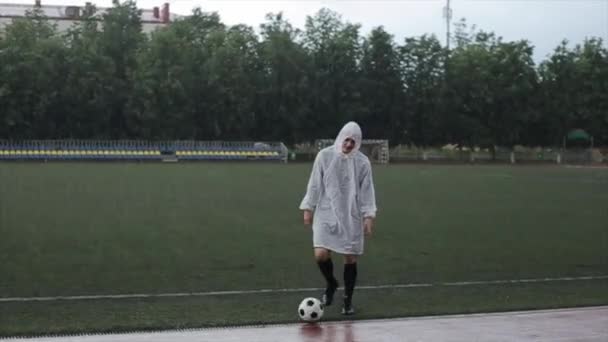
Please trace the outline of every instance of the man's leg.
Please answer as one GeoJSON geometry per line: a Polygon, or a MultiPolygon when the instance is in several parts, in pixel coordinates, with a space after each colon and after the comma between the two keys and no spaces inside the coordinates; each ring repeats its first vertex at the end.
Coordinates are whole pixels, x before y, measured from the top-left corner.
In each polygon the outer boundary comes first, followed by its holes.
{"type": "Polygon", "coordinates": [[[344,298],[344,305],[342,310],[342,314],[349,315],[354,314],[354,310],[352,306],[352,299],[356,282],[357,274],[357,256],[353,255],[344,255],[344,285],[345,289],[344,298]]]}
{"type": "Polygon", "coordinates": [[[327,284],[326,289],[323,295],[322,301],[324,305],[328,306],[332,304],[334,295],[338,287],[338,283],[334,276],[333,271],[333,263],[331,257],[331,253],[329,250],[322,248],[315,248],[314,251],[315,258],[321,272],[325,279],[327,284]]]}

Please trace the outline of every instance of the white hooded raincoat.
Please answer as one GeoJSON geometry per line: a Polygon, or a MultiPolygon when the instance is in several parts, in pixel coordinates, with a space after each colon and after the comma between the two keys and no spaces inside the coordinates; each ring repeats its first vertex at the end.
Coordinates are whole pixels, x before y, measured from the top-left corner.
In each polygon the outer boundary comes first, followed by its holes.
{"type": "Polygon", "coordinates": [[[321,247],[341,254],[358,255],[363,254],[364,245],[363,218],[368,217],[375,217],[376,211],[375,195],[370,161],[364,154],[359,151],[362,139],[361,128],[355,122],[350,122],[343,127],[333,145],[322,150],[317,155],[309,181],[306,194],[300,205],[300,209],[314,211],[313,226],[313,247],[321,247]],[[349,154],[342,153],[342,143],[348,138],[352,138],[355,142],[355,147],[349,154]]]}

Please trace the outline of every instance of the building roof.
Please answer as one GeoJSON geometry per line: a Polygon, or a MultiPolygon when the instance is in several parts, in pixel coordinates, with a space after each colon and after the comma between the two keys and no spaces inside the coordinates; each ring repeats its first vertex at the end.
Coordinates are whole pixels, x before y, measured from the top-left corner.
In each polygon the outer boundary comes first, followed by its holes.
{"type": "MultiPolygon", "coordinates": [[[[49,5],[43,3],[40,7],[44,13],[49,19],[70,20],[79,20],[79,15],[74,15],[74,11],[77,13],[82,13],[84,6],[49,5]]],[[[168,20],[170,22],[183,17],[183,16],[169,12],[169,5],[170,4],[166,3],[160,7],[156,7],[152,9],[141,9],[142,13],[141,18],[143,22],[152,23],[166,23],[163,20],[163,10],[167,10],[169,13],[168,20]]],[[[17,18],[25,16],[27,10],[32,10],[36,4],[24,4],[0,3],[0,18],[17,18]]],[[[110,8],[102,7],[98,7],[95,16],[100,16],[110,8]]]]}

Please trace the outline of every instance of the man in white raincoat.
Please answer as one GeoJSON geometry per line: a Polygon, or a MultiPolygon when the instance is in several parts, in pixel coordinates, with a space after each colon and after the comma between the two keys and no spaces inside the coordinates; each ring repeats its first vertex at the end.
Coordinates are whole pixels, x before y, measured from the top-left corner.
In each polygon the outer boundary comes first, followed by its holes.
{"type": "Polygon", "coordinates": [[[343,127],[333,145],[320,151],[315,160],[305,196],[299,208],[304,211],[304,223],[309,226],[312,222],[314,255],[322,274],[328,283],[322,301],[327,305],[331,305],[338,283],[333,274],[332,252],[344,255],[344,302],[342,313],[348,315],[353,314],[352,300],[357,274],[357,257],[363,254],[364,246],[364,235],[371,235],[376,212],[375,195],[370,160],[359,151],[362,140],[361,129],[357,123],[349,122],[343,127]]]}

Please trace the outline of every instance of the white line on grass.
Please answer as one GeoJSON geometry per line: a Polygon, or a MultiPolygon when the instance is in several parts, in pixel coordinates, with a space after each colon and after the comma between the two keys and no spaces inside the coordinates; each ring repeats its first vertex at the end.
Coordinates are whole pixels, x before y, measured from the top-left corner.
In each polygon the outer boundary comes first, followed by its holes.
{"type": "MultiPolygon", "coordinates": [[[[40,297],[8,297],[0,298],[0,302],[28,302],[61,301],[95,300],[104,299],[124,299],[147,298],[180,297],[194,297],[217,296],[255,294],[276,293],[294,293],[320,291],[324,288],[284,288],[282,289],[267,289],[245,290],[219,291],[197,292],[165,293],[144,293],[105,295],[54,296],[40,297]]],[[[510,284],[555,282],[608,279],[608,275],[599,275],[597,276],[567,277],[545,278],[520,279],[502,280],[476,281],[449,282],[437,283],[421,283],[380,285],[356,286],[358,290],[368,290],[391,289],[432,287],[447,286],[462,286],[485,285],[510,284]]]]}

